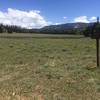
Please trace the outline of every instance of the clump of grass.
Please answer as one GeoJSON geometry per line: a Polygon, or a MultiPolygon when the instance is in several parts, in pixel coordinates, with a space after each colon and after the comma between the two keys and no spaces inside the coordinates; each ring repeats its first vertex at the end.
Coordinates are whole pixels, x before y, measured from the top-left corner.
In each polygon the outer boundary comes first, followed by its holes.
{"type": "Polygon", "coordinates": [[[9,45],[10,48],[13,48],[15,46],[13,45],[9,45]]]}

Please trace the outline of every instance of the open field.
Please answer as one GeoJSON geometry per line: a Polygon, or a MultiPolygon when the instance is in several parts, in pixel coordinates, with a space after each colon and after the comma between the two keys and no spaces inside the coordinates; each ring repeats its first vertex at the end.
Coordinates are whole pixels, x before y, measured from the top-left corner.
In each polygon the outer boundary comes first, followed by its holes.
{"type": "Polygon", "coordinates": [[[82,38],[85,36],[81,35],[68,35],[66,34],[67,35],[61,34],[63,35],[59,34],[39,34],[35,33],[37,34],[29,33],[12,33],[14,34],[2,33],[4,34],[0,34],[0,38],[82,38]]]}
{"type": "Polygon", "coordinates": [[[16,38],[9,38],[2,36],[1,35],[0,42],[0,100],[99,100],[100,98],[100,68],[96,68],[95,45],[95,40],[93,40],[89,38],[81,38],[80,36],[75,38],[74,37],[66,38],[43,38],[24,38],[20,39],[16,38]]]}

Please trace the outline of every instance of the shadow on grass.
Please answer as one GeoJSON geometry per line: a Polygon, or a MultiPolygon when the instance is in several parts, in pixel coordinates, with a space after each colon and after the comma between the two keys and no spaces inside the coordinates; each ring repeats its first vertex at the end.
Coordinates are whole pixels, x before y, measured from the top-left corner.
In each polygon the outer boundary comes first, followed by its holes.
{"type": "Polygon", "coordinates": [[[26,39],[30,38],[41,39],[77,39],[86,38],[83,36],[68,36],[64,35],[66,36],[0,36],[0,38],[4,38],[15,39],[26,39]]]}

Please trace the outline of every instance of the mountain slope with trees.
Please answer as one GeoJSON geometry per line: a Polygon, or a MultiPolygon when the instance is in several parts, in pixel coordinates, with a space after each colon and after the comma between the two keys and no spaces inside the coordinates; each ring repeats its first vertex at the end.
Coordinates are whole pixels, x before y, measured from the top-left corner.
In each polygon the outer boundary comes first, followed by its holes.
{"type": "Polygon", "coordinates": [[[83,34],[84,30],[86,30],[88,26],[89,27],[92,28],[90,27],[94,24],[92,23],[66,23],[68,24],[54,25],[46,26],[42,28],[38,29],[31,29],[23,28],[19,26],[11,25],[6,25],[0,24],[0,33],[40,33],[43,34],[41,33],[50,34],[72,34],[76,35],[79,34],[83,34]]]}

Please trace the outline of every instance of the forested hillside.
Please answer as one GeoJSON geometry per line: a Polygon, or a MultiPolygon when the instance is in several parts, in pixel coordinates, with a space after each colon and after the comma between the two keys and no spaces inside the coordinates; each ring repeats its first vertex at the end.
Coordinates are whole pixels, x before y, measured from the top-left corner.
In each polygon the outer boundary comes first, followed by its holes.
{"type": "Polygon", "coordinates": [[[23,28],[19,26],[11,25],[6,25],[0,24],[0,33],[38,33],[53,34],[67,34],[74,35],[72,34],[76,35],[80,34],[84,34],[84,32],[87,28],[88,27],[92,28],[90,27],[94,24],[92,23],[66,23],[68,24],[54,25],[46,26],[42,28],[38,29],[33,29],[23,28]]]}

